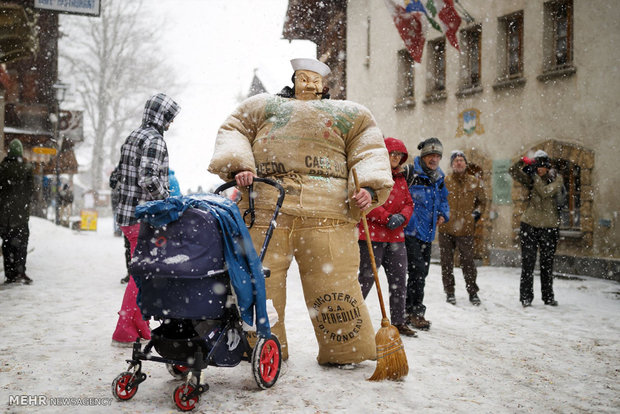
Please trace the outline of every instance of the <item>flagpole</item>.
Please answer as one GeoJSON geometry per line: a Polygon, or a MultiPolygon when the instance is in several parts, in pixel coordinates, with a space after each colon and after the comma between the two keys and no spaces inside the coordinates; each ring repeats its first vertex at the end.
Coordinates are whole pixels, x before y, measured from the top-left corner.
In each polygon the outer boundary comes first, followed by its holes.
{"type": "Polygon", "coordinates": [[[460,2],[459,0],[454,0],[455,4],[459,6],[461,12],[462,12],[467,23],[471,23],[475,22],[475,19],[471,16],[460,2]]]}

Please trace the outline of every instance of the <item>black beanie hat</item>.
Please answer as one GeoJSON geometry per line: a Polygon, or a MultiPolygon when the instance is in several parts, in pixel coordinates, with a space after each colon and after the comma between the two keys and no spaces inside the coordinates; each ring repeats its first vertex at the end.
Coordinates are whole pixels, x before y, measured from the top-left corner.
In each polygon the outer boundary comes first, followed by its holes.
{"type": "Polygon", "coordinates": [[[465,161],[466,165],[467,163],[467,159],[465,155],[462,151],[459,150],[455,150],[451,152],[450,161],[450,165],[452,165],[452,163],[456,157],[462,157],[465,161]]]}

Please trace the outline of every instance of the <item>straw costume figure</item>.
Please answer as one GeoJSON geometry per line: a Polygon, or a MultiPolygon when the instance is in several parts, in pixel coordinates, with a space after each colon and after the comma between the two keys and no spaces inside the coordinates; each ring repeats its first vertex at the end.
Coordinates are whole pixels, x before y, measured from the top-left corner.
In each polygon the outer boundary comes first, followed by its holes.
{"type": "MultiPolygon", "coordinates": [[[[298,265],[306,304],[319,348],[317,359],[320,365],[346,365],[376,358],[373,327],[357,278],[359,259],[357,224],[361,210],[369,210],[384,203],[390,193],[393,183],[388,155],[381,133],[368,109],[351,101],[329,100],[323,82],[330,71],[328,66],[316,59],[292,59],[294,88],[285,87],[279,95],[260,94],[245,100],[224,123],[219,130],[209,170],[226,180],[234,179],[242,190],[241,211],[246,209],[248,197],[247,188],[256,176],[274,178],[285,188],[286,195],[264,264],[272,273],[266,281],[267,298],[272,300],[278,314],[278,322],[271,328],[281,341],[283,358],[287,360],[289,352],[285,329],[286,281],[289,267],[294,257],[298,265]],[[362,187],[357,192],[350,171],[355,167],[362,187]]],[[[256,185],[256,221],[250,233],[258,250],[270,219],[270,209],[277,196],[274,190],[256,185]]]]}

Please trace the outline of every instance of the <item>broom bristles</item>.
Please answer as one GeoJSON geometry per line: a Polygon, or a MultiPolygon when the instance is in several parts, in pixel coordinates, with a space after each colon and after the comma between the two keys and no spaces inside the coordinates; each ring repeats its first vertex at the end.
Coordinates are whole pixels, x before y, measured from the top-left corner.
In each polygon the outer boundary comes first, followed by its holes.
{"type": "Polygon", "coordinates": [[[408,375],[408,365],[404,347],[397,328],[391,325],[388,319],[384,318],[381,323],[382,327],[378,331],[375,338],[377,347],[377,366],[372,376],[368,379],[369,381],[394,380],[398,380],[408,375]]]}

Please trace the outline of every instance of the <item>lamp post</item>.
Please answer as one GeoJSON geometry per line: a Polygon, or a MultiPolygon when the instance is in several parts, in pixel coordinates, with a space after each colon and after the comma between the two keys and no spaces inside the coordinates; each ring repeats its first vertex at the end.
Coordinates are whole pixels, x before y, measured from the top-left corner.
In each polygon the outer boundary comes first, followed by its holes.
{"type": "Polygon", "coordinates": [[[66,91],[68,89],[68,85],[58,81],[51,87],[55,90],[56,106],[56,121],[54,124],[54,138],[56,142],[57,150],[55,164],[56,186],[56,193],[55,200],[56,198],[55,215],[55,223],[57,226],[60,222],[60,181],[59,160],[61,152],[62,140],[59,133],[60,111],[60,103],[64,100],[66,91]]]}

